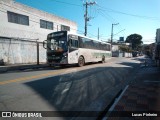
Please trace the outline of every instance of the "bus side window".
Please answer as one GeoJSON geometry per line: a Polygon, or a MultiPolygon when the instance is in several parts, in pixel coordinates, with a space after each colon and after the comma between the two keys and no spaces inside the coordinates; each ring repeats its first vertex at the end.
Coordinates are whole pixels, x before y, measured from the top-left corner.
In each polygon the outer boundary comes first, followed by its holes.
{"type": "Polygon", "coordinates": [[[70,39],[70,44],[69,42],[70,47],[73,47],[78,48],[78,40],[76,40],[70,39]]]}
{"type": "Polygon", "coordinates": [[[79,47],[78,42],[78,40],[76,40],[76,47],[78,48],[79,47]]]}
{"type": "Polygon", "coordinates": [[[69,44],[70,48],[72,45],[72,39],[70,39],[69,44]]]}
{"type": "Polygon", "coordinates": [[[108,45],[108,51],[110,51],[111,47],[112,46],[108,45]]]}

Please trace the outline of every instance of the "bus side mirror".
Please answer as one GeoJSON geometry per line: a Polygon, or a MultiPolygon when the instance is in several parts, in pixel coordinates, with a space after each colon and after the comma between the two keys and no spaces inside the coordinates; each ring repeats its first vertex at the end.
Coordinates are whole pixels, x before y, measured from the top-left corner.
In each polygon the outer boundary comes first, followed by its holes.
{"type": "Polygon", "coordinates": [[[43,48],[47,49],[47,40],[44,40],[43,43],[43,48]]]}

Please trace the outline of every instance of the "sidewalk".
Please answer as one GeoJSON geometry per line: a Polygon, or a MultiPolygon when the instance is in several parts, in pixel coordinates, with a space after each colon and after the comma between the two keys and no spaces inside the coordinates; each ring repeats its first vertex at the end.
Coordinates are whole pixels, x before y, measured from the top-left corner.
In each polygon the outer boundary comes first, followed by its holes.
{"type": "Polygon", "coordinates": [[[135,76],[135,79],[127,86],[126,87],[121,94],[116,100],[109,110],[109,111],[104,119],[113,120],[132,120],[136,119],[141,120],[159,120],[160,118],[160,68],[154,66],[152,61],[148,58],[147,59],[147,65],[142,65],[142,67],[137,72],[135,76]]]}
{"type": "Polygon", "coordinates": [[[6,72],[9,71],[20,70],[31,69],[35,69],[48,67],[48,65],[44,63],[45,64],[38,64],[40,65],[34,64],[18,64],[12,65],[0,66],[0,73],[6,72]]]}

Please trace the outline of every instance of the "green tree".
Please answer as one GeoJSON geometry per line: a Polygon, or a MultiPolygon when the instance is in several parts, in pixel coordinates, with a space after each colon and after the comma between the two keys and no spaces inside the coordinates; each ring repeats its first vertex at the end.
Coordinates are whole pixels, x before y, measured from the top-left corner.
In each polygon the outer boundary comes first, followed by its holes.
{"type": "Polygon", "coordinates": [[[120,47],[119,45],[119,49],[124,52],[132,52],[131,48],[125,45],[121,45],[120,47]]]}
{"type": "Polygon", "coordinates": [[[132,34],[127,37],[125,42],[130,43],[131,43],[132,49],[133,50],[137,50],[138,52],[139,48],[142,48],[140,47],[143,43],[142,38],[142,36],[138,34],[132,34]]]}

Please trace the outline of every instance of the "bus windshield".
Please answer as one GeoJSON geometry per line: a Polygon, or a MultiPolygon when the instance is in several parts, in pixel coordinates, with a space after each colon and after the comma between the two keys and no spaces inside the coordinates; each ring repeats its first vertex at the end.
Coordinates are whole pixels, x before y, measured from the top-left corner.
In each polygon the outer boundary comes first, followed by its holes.
{"type": "Polygon", "coordinates": [[[65,36],[54,36],[56,37],[52,37],[49,41],[50,41],[48,46],[51,50],[58,51],[63,51],[61,52],[67,51],[67,47],[68,49],[67,44],[67,40],[65,36]]]}

